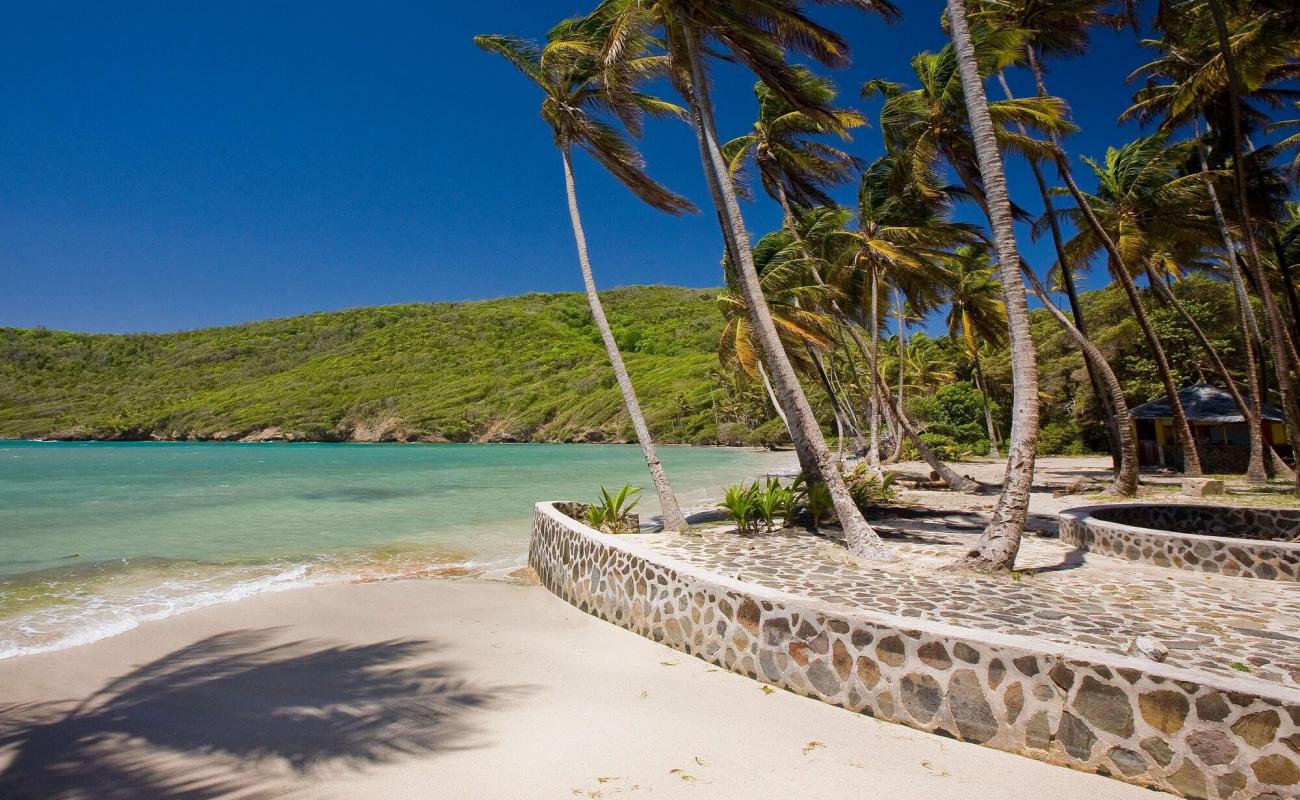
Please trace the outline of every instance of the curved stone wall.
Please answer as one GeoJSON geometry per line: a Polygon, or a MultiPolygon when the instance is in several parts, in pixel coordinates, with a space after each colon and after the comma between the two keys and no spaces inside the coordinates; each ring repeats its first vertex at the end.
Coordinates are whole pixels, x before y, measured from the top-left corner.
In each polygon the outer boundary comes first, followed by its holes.
{"type": "Polygon", "coordinates": [[[600,534],[542,502],[536,508],[528,561],[548,589],[581,610],[732,671],[869,716],[1186,796],[1216,800],[1282,800],[1300,791],[1300,692],[1250,678],[1222,678],[1086,648],[1065,648],[1045,641],[830,605],[708,573],[637,544],[634,538],[600,534]]]}
{"type": "Polygon", "coordinates": [[[1169,504],[1116,504],[1072,509],[1059,513],[1061,541],[1084,550],[1160,566],[1239,576],[1300,582],[1300,543],[1291,541],[1300,535],[1300,510],[1169,504]]]}

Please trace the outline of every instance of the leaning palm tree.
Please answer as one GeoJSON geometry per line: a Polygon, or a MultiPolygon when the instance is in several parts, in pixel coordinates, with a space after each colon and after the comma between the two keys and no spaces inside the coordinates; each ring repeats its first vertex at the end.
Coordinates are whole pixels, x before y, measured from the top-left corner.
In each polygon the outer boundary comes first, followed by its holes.
{"type": "MultiPolygon", "coordinates": [[[[904,296],[912,308],[925,311],[937,305],[939,291],[945,280],[943,264],[951,247],[979,238],[974,227],[946,220],[942,203],[932,201],[906,181],[894,156],[889,154],[873,162],[863,173],[859,184],[856,227],[830,233],[842,253],[829,273],[829,279],[849,300],[844,309],[854,315],[844,315],[847,329],[860,345],[860,336],[851,323],[855,322],[870,329],[871,343],[866,357],[873,370],[879,372],[880,333],[883,323],[880,296],[887,283],[904,296]]],[[[872,466],[879,468],[878,418],[882,401],[873,381],[871,394],[872,466]]]]}
{"type": "Polygon", "coordinates": [[[635,89],[630,80],[607,80],[612,73],[641,78],[662,72],[667,65],[663,57],[648,53],[649,41],[642,39],[628,43],[615,65],[599,58],[600,27],[571,21],[553,28],[544,46],[511,36],[489,35],[475,37],[477,46],[504,57],[543,91],[541,115],[553,132],[554,141],[562,156],[569,211],[585,290],[593,319],[602,339],[660,501],[664,530],[684,530],[688,526],[659,458],[633,386],[597,292],[579,210],[571,154],[575,147],[589,154],[638,197],[659,209],[676,215],[694,210],[691,203],[660,185],[646,173],[641,155],[615,125],[600,116],[600,111],[611,111],[624,120],[638,121],[642,115],[679,116],[681,109],[635,89]]]}
{"type": "MultiPolygon", "coordinates": [[[[1193,0],[1177,4],[1161,2],[1157,20],[1166,37],[1144,43],[1159,50],[1160,56],[1133,73],[1147,78],[1147,84],[1134,95],[1134,104],[1124,116],[1160,121],[1162,129],[1173,130],[1202,114],[1220,141],[1228,141],[1240,236],[1244,244],[1240,260],[1262,302],[1271,353],[1294,450],[1300,450],[1300,400],[1293,386],[1300,377],[1300,356],[1275,297],[1260,254],[1247,176],[1246,123],[1266,121],[1267,116],[1247,102],[1253,98],[1276,107],[1291,95],[1282,83],[1296,76],[1294,26],[1282,23],[1296,12],[1285,3],[1244,3],[1230,18],[1221,0],[1193,0]]],[[[1253,314],[1246,300],[1234,244],[1224,225],[1224,238],[1243,322],[1249,324],[1253,314]]],[[[1258,416],[1261,391],[1252,391],[1253,413],[1258,416]]],[[[1258,337],[1249,346],[1262,352],[1263,344],[1258,337]]],[[[1300,495],[1300,472],[1296,473],[1296,492],[1300,495]]],[[[1211,186],[1211,197],[1217,208],[1218,198],[1211,186]]]]}
{"type": "Polygon", "coordinates": [[[753,199],[749,178],[755,171],[766,194],[781,205],[785,227],[794,231],[795,207],[834,206],[828,190],[849,180],[858,162],[849,153],[819,140],[828,134],[847,138],[847,131],[867,124],[865,118],[855,110],[831,107],[836,95],[832,82],[805,69],[797,69],[795,79],[803,84],[801,91],[818,98],[835,118],[833,124],[799,110],[762,82],[755,84],[754,91],[758,104],[758,117],[750,132],[723,145],[722,152],[737,193],[745,200],[753,199]]]}
{"type": "MultiPolygon", "coordinates": [[[[1203,213],[1204,183],[1199,175],[1177,176],[1176,167],[1189,157],[1190,144],[1167,145],[1167,135],[1157,134],[1108,151],[1103,162],[1085,159],[1098,181],[1095,193],[1081,193],[1083,204],[1057,212],[1075,224],[1078,232],[1065,246],[1068,256],[1076,263],[1085,263],[1096,253],[1107,251],[1111,274],[1123,287],[1168,396],[1177,398],[1177,390],[1164,346],[1157,335],[1137,289],[1132,269],[1144,270],[1161,251],[1159,244],[1198,235],[1205,241],[1212,236],[1212,219],[1203,213]],[[1096,228],[1087,219],[1097,220],[1096,228]]],[[[1185,474],[1198,474],[1200,465],[1195,441],[1180,402],[1172,404],[1177,435],[1183,451],[1185,474]]]]}
{"type": "MultiPolygon", "coordinates": [[[[839,472],[785,350],[763,295],[760,278],[753,262],[748,233],[721,148],[706,61],[710,53],[723,53],[753,71],[771,90],[795,108],[833,127],[836,117],[817,95],[810,95],[797,70],[787,60],[787,52],[799,53],[831,67],[847,64],[848,46],[842,37],[807,17],[803,0],[606,0],[594,13],[614,18],[604,50],[607,62],[617,60],[630,41],[651,31],[662,33],[673,67],[669,77],[690,108],[706,182],[718,217],[727,254],[737,266],[737,277],[762,355],[788,420],[802,467],[812,483],[826,483],[851,553],[874,558],[891,558],[875,531],[864,519],[839,472]]],[[[833,3],[874,11],[890,18],[898,11],[888,0],[824,0],[823,4],[833,3]]]]}
{"type": "MultiPolygon", "coordinates": [[[[1024,38],[1024,59],[1035,79],[1038,97],[1050,97],[1043,79],[1042,58],[1084,55],[1089,47],[1091,30],[1097,26],[1117,27],[1125,21],[1123,15],[1110,12],[1111,0],[980,0],[971,9],[972,20],[988,28],[1020,31],[1024,38]]],[[[1074,327],[1086,338],[1089,332],[1074,277],[1074,265],[1070,264],[1063,251],[1064,238],[1054,212],[1054,200],[1038,160],[1030,159],[1028,165],[1035,181],[1058,258],[1054,273],[1066,295],[1074,327]]],[[[1117,476],[1123,460],[1119,428],[1128,425],[1127,420],[1118,418],[1104,380],[1105,367],[1086,356],[1084,363],[1095,394],[1106,416],[1106,427],[1117,476]]],[[[998,79],[1008,101],[1015,97],[1002,72],[998,72],[998,79]]],[[[1060,141],[1053,137],[1052,141],[1060,147],[1060,141]]],[[[1027,132],[1018,126],[1022,134],[1027,132]]]]}
{"type": "MultiPolygon", "coordinates": [[[[809,250],[798,226],[798,209],[834,205],[826,190],[848,180],[857,163],[853,156],[820,140],[827,133],[847,138],[850,129],[864,125],[866,121],[858,112],[846,109],[830,109],[836,122],[828,124],[793,107],[760,81],[754,89],[759,108],[758,118],[749,133],[725,144],[721,149],[728,165],[730,179],[741,197],[751,200],[750,175],[755,171],[766,194],[781,206],[783,217],[783,229],[789,233],[795,247],[809,250]]],[[[805,350],[830,398],[841,440],[844,428],[849,427],[859,453],[863,448],[860,432],[851,420],[851,410],[838,395],[832,383],[832,376],[818,351],[805,343],[805,350]]],[[[804,84],[802,88],[809,96],[815,96],[829,108],[835,97],[834,85],[827,79],[802,68],[796,70],[796,79],[804,84]]],[[[808,270],[816,281],[822,277],[811,252],[806,252],[808,270]]]]}
{"type": "Polygon", "coordinates": [[[950,311],[946,321],[950,337],[955,341],[961,341],[971,363],[977,389],[983,400],[983,407],[989,444],[989,456],[1000,459],[997,431],[992,417],[990,396],[980,361],[981,342],[1000,347],[1005,341],[1007,332],[1005,303],[1001,299],[1001,290],[986,247],[966,246],[956,252],[950,262],[948,272],[948,292],[950,311]]]}
{"type": "Polygon", "coordinates": [[[1004,485],[991,521],[975,547],[959,563],[978,571],[1009,571],[1014,565],[1026,522],[1039,428],[1038,374],[1025,287],[1018,270],[1009,267],[1021,263],[996,129],[985,93],[980,65],[967,21],[964,0],[947,0],[947,15],[982,185],[999,263],[1006,266],[999,271],[1008,321],[1013,390],[1013,417],[1004,485]]]}

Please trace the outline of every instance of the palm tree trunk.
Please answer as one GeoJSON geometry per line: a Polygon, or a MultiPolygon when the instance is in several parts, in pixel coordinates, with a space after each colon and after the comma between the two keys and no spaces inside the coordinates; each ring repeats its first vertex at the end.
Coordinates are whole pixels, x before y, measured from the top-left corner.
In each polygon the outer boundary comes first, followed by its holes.
{"type": "MultiPolygon", "coordinates": [[[[1230,40],[1222,7],[1219,0],[1211,0],[1208,4],[1215,25],[1220,51],[1228,77],[1229,103],[1233,149],[1233,169],[1243,236],[1246,246],[1246,261],[1264,306],[1275,370],[1294,454],[1300,459],[1300,406],[1295,395],[1296,370],[1300,370],[1300,356],[1285,324],[1260,258],[1249,206],[1249,196],[1244,165],[1245,151],[1240,109],[1241,97],[1241,82],[1230,40]]],[[[1300,470],[1296,471],[1295,493],[1300,497],[1300,470]]]]}
{"type": "MultiPolygon", "coordinates": [[[[1013,378],[1013,409],[1011,434],[1008,444],[1009,457],[1003,489],[989,524],[976,545],[961,562],[963,566],[982,571],[1008,571],[1014,566],[1027,516],[1034,469],[1039,424],[1038,374],[1024,282],[1015,268],[999,270],[1007,313],[1013,378]]],[[[1020,263],[1003,165],[967,21],[964,0],[948,0],[948,18],[977,156],[989,204],[990,220],[1000,264],[1007,266],[1020,263]]]]}
{"type": "Polygon", "coordinates": [[[859,556],[882,560],[892,558],[880,538],[866,521],[854,502],[827,445],[780,340],[764,297],[737,199],[720,151],[699,41],[699,32],[686,30],[683,42],[692,83],[687,99],[690,106],[706,179],[726,237],[733,245],[739,279],[749,315],[764,359],[771,371],[772,381],[791,424],[791,432],[809,481],[826,483],[850,552],[859,556]]]}
{"type": "MultiPolygon", "coordinates": [[[[1090,229],[1102,244],[1115,267],[1114,272],[1124,291],[1156,364],[1156,368],[1172,408],[1175,430],[1181,442],[1184,458],[1184,475],[1200,476],[1202,471],[1194,439],[1174,383],[1164,348],[1158,339],[1141,303],[1140,296],[1124,261],[1114,241],[1098,220],[1075,180],[1063,150],[1059,149],[1059,138],[1052,134],[1051,141],[1058,146],[1055,160],[1058,171],[1072,198],[1084,216],[1090,229]]],[[[1045,92],[1041,75],[1041,68],[1032,49],[1027,49],[1027,56],[1039,86],[1040,94],[1045,92]]]]}
{"type": "MultiPolygon", "coordinates": [[[[845,422],[853,441],[856,455],[860,456],[865,454],[867,446],[862,434],[863,426],[853,405],[850,394],[845,388],[843,382],[835,371],[834,354],[833,350],[828,353],[827,362],[828,366],[827,370],[831,381],[841,399],[841,408],[845,416],[845,422]]],[[[856,372],[849,358],[848,364],[856,382],[856,372]]],[[[835,336],[843,348],[842,337],[835,336]]]]}
{"type": "Polygon", "coordinates": [[[1265,447],[1260,416],[1256,415],[1254,399],[1249,405],[1241,394],[1236,382],[1214,346],[1198,323],[1190,314],[1166,284],[1148,270],[1149,280],[1155,294],[1175,311],[1192,332],[1207,355],[1224,386],[1247,421],[1251,439],[1247,475],[1249,481],[1259,483],[1268,482],[1264,458],[1265,447]]]}
{"type": "MultiPolygon", "coordinates": [[[[869,450],[869,468],[878,474],[881,470],[880,455],[879,418],[880,414],[880,401],[878,388],[873,380],[870,397],[869,418],[870,441],[869,450]]],[[[879,348],[879,274],[874,264],[871,268],[871,363],[871,369],[878,372],[879,348]]]]}
{"type": "MultiPolygon", "coordinates": [[[[916,448],[921,457],[950,489],[961,492],[978,492],[982,488],[979,483],[958,473],[940,459],[926,444],[902,408],[894,406],[894,401],[880,372],[872,365],[870,369],[873,382],[898,422],[902,435],[907,437],[916,448]]],[[[855,330],[849,330],[861,350],[865,353],[865,345],[855,330]]]]}
{"type": "Polygon", "coordinates": [[[989,456],[994,459],[1000,459],[997,434],[991,412],[991,403],[981,367],[977,348],[972,353],[973,367],[977,388],[981,396],[983,407],[987,433],[989,440],[989,456]]]}
{"type": "MultiPolygon", "coordinates": [[[[906,356],[905,321],[906,312],[902,290],[895,288],[895,297],[897,310],[898,356],[897,407],[902,410],[904,404],[904,364],[906,356]]],[[[901,456],[903,435],[901,423],[896,422],[895,447],[890,458],[891,462],[896,462],[901,456]]]]}
{"type": "MultiPolygon", "coordinates": [[[[1063,236],[1046,179],[1037,161],[1029,158],[1029,165],[1039,191],[1048,223],[1063,285],[1076,329],[1086,337],[1089,333],[1076,286],[1072,267],[1065,253],[1063,236]]],[[[1128,420],[1119,418],[1115,413],[1108,393],[1104,389],[1096,367],[1090,359],[1085,358],[1085,365],[1094,394],[1102,410],[1114,469],[1117,473],[1121,468],[1122,456],[1117,425],[1129,425],[1128,420]]],[[[1039,96],[1044,98],[1049,96],[1031,44],[1026,44],[1026,52],[1029,57],[1039,96]]],[[[998,71],[997,77],[1007,99],[1015,99],[1003,71],[998,71]]],[[[1018,125],[1021,135],[1027,135],[1024,125],[1018,125]]]]}
{"type": "Polygon", "coordinates": [[[1262,405],[1263,399],[1256,353],[1257,342],[1253,340],[1247,315],[1252,314],[1243,277],[1228,224],[1218,197],[1217,191],[1209,174],[1208,155],[1200,136],[1199,116],[1196,120],[1195,135],[1201,162],[1201,170],[1221,236],[1242,324],[1242,338],[1246,359],[1251,404],[1248,408],[1238,400],[1239,406],[1247,417],[1250,447],[1247,475],[1247,481],[1259,483],[1267,481],[1268,476],[1264,458],[1265,443],[1263,434],[1262,405]]]}
{"type": "Polygon", "coordinates": [[[1021,269],[1042,304],[1084,353],[1085,360],[1093,362],[1100,373],[1109,394],[1110,401],[1114,408],[1114,429],[1119,440],[1121,460],[1108,493],[1128,497],[1135,496],[1138,484],[1138,458],[1126,400],[1122,386],[1101,352],[1056,306],[1028,264],[1022,261],[1021,269]]]}
{"type": "Polygon", "coordinates": [[[568,205],[586,295],[593,318],[602,338],[622,396],[625,408],[631,420],[660,502],[664,530],[685,531],[688,526],[658,456],[643,413],[597,292],[589,260],[586,239],[581,220],[570,154],[568,148],[562,148],[568,205]]]}
{"type": "MultiPolygon", "coordinates": [[[[829,401],[832,411],[838,442],[837,449],[840,454],[843,450],[843,442],[847,425],[846,417],[834,386],[824,364],[816,350],[809,344],[805,342],[804,347],[812,363],[829,401]]],[[[854,438],[860,442],[860,437],[853,430],[854,438]]]]}
{"type": "Polygon", "coordinates": [[[773,406],[776,413],[782,422],[793,442],[793,434],[791,431],[789,422],[772,387],[770,380],[764,367],[760,360],[757,365],[759,370],[762,382],[766,390],[769,399],[773,406]]]}

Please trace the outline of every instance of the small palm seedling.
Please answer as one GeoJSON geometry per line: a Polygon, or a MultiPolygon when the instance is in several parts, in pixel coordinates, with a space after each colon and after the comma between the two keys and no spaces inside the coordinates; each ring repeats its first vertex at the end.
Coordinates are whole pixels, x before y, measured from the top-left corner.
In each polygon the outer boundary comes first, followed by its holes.
{"type": "Polygon", "coordinates": [[[632,512],[639,502],[638,495],[642,489],[626,484],[613,495],[602,485],[600,499],[587,508],[587,522],[592,527],[608,533],[625,533],[633,530],[632,512]]]}
{"type": "Polygon", "coordinates": [[[725,496],[720,506],[725,512],[728,518],[737,525],[738,532],[745,533],[756,530],[758,521],[762,518],[762,512],[760,506],[760,490],[756,482],[748,486],[738,484],[728,488],[725,496]]]}
{"type": "Polygon", "coordinates": [[[844,474],[845,482],[856,505],[865,513],[869,508],[895,499],[897,494],[892,485],[896,477],[896,472],[887,472],[877,474],[869,469],[866,464],[859,464],[856,468],[844,474]]]}
{"type": "Polygon", "coordinates": [[[756,493],[758,509],[768,531],[775,529],[774,520],[779,515],[783,517],[783,523],[788,524],[793,497],[793,492],[780,484],[779,479],[769,478],[764,488],[756,493]]]}
{"type": "Polygon", "coordinates": [[[833,500],[828,486],[824,483],[808,484],[806,492],[806,507],[812,522],[812,527],[814,531],[818,530],[822,519],[828,511],[833,508],[833,500]]]}

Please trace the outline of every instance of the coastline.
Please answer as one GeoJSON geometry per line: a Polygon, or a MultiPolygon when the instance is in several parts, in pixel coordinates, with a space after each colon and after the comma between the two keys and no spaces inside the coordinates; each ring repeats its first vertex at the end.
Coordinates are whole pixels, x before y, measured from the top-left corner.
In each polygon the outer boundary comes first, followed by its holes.
{"type": "MultiPolygon", "coordinates": [[[[334,584],[388,582],[414,578],[475,576],[514,569],[526,563],[531,502],[515,525],[499,522],[492,527],[499,535],[508,530],[517,543],[510,551],[487,553],[435,543],[426,544],[389,542],[334,554],[324,553],[304,559],[216,562],[162,561],[139,557],[117,561],[81,563],[86,574],[109,573],[74,586],[74,605],[60,600],[45,606],[22,607],[27,594],[54,595],[58,574],[29,573],[0,576],[0,594],[9,594],[5,617],[0,620],[10,631],[0,638],[0,663],[33,655],[73,650],[166,620],[216,606],[238,606],[252,598],[334,584]],[[169,592],[154,591],[157,586],[169,586],[169,592]]],[[[730,450],[752,454],[760,460],[746,479],[798,472],[793,451],[775,453],[751,448],[727,448],[668,445],[672,448],[730,450]]],[[[678,492],[687,515],[715,510],[721,486],[682,486],[678,492]]],[[[644,520],[650,521],[657,512],[657,501],[652,492],[643,495],[644,520]]]]}

